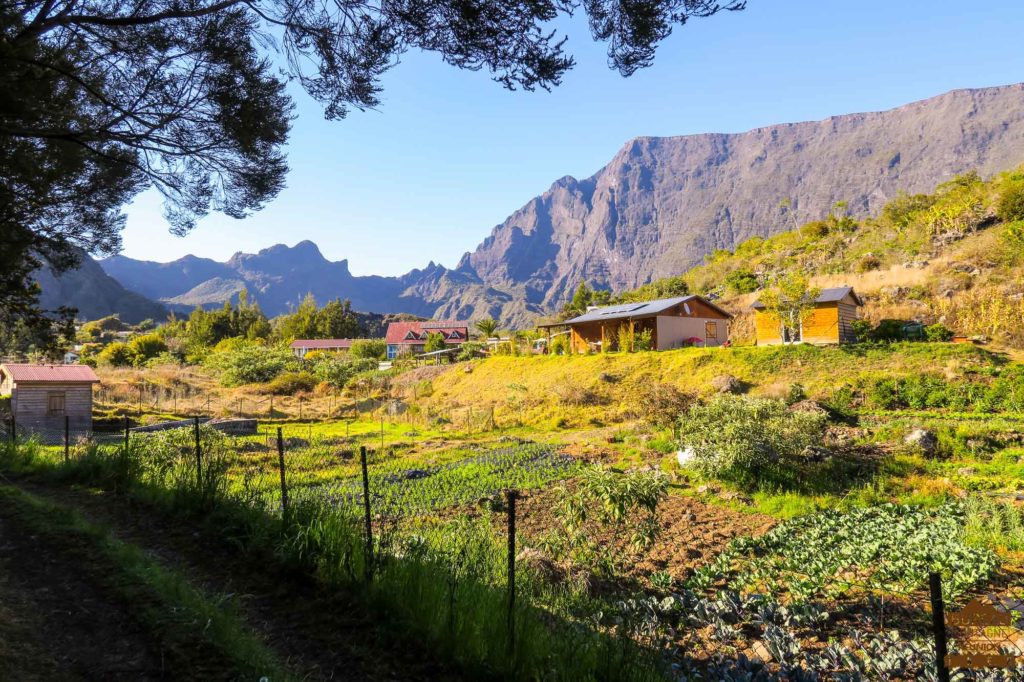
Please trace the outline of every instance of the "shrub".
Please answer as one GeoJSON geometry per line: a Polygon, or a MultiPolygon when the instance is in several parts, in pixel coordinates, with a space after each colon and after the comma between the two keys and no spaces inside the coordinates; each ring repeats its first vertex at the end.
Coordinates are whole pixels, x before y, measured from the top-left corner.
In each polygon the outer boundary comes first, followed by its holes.
{"type": "Polygon", "coordinates": [[[996,205],[996,212],[999,218],[1005,222],[1019,221],[1024,220],[1024,182],[1008,183],[1001,193],[996,205]]]}
{"type": "Polygon", "coordinates": [[[629,413],[634,416],[660,428],[666,428],[672,426],[683,415],[687,413],[695,401],[695,396],[678,388],[674,385],[665,383],[654,383],[644,382],[636,387],[628,397],[629,413]]]}
{"type": "Polygon", "coordinates": [[[549,349],[549,353],[556,355],[566,355],[570,353],[570,345],[568,335],[561,335],[552,339],[549,349]]]}
{"type": "Polygon", "coordinates": [[[462,344],[456,357],[456,361],[469,361],[481,355],[485,348],[485,344],[478,342],[466,342],[462,344]]]}
{"type": "Polygon", "coordinates": [[[265,388],[265,392],[275,395],[292,395],[301,392],[308,392],[313,390],[318,384],[318,380],[316,376],[310,372],[306,371],[293,371],[280,374],[268,383],[265,388]]]}
{"type": "Polygon", "coordinates": [[[141,365],[153,358],[168,351],[168,346],[160,336],[154,333],[150,333],[133,338],[129,345],[135,356],[134,360],[135,364],[141,365]]]}
{"type": "Polygon", "coordinates": [[[285,371],[297,371],[302,363],[287,348],[270,348],[255,344],[245,344],[232,351],[212,353],[205,362],[221,373],[220,382],[226,386],[234,386],[244,384],[269,382],[285,371]]]}
{"type": "Polygon", "coordinates": [[[876,256],[872,254],[867,254],[859,260],[856,266],[856,271],[862,273],[877,270],[881,265],[881,260],[876,256]]]}
{"type": "Polygon", "coordinates": [[[634,350],[638,352],[645,351],[650,351],[654,349],[653,330],[645,328],[637,332],[634,339],[634,350]]]}
{"type": "Polygon", "coordinates": [[[336,388],[343,388],[353,377],[362,372],[377,369],[378,361],[374,359],[356,358],[347,358],[343,356],[325,355],[313,363],[311,372],[318,379],[327,383],[336,388]]]}
{"type": "Polygon", "coordinates": [[[948,342],[952,339],[954,335],[953,331],[948,328],[944,325],[940,323],[936,323],[925,327],[924,332],[926,340],[930,342],[948,342]]]}
{"type": "Polygon", "coordinates": [[[424,352],[428,353],[443,350],[446,348],[445,337],[440,333],[429,333],[425,342],[424,348],[424,352]]]}
{"type": "Polygon", "coordinates": [[[105,347],[99,354],[97,358],[100,363],[115,367],[119,367],[133,365],[136,359],[135,351],[127,344],[120,342],[113,342],[105,347]]]}
{"type": "Polygon", "coordinates": [[[787,459],[795,458],[809,446],[821,443],[828,418],[821,413],[788,410],[784,402],[777,400],[745,397],[717,396],[704,405],[694,406],[687,417],[680,420],[680,438],[682,446],[693,449],[694,454],[693,465],[701,474],[746,485],[754,484],[764,470],[787,459]]]}
{"type": "Polygon", "coordinates": [[[879,323],[872,332],[871,336],[874,340],[891,342],[902,340],[903,336],[903,323],[899,320],[886,319],[879,322],[879,323]]]}
{"type": "Polygon", "coordinates": [[[753,292],[759,288],[759,282],[757,277],[753,272],[743,269],[739,269],[726,274],[725,281],[726,286],[731,293],[738,294],[745,294],[753,292]]]}
{"type": "Polygon", "coordinates": [[[352,343],[349,353],[350,357],[361,359],[371,359],[382,360],[386,358],[387,346],[385,340],[373,339],[367,340],[357,340],[352,343]]]}
{"type": "Polygon", "coordinates": [[[621,324],[617,330],[617,349],[621,352],[633,352],[633,331],[628,324],[621,324]]]}
{"type": "Polygon", "coordinates": [[[559,554],[567,554],[574,562],[591,567],[606,575],[612,575],[619,571],[630,557],[631,552],[639,552],[652,546],[660,535],[661,527],[657,514],[657,508],[667,495],[668,481],[660,472],[638,471],[621,474],[597,466],[583,469],[574,490],[564,485],[560,487],[555,513],[562,526],[563,533],[553,533],[547,544],[559,554]]]}
{"type": "Polygon", "coordinates": [[[851,325],[858,342],[867,342],[873,338],[874,325],[869,320],[861,319],[856,319],[851,325]]]}

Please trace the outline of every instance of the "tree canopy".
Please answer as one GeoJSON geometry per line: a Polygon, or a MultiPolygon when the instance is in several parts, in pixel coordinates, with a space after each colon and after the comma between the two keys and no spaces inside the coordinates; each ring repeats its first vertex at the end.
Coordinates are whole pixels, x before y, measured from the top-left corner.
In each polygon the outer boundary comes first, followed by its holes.
{"type": "Polygon", "coordinates": [[[688,19],[744,8],[744,0],[658,0],[626,3],[615,0],[97,0],[0,0],[0,246],[5,268],[0,283],[0,309],[24,319],[34,312],[39,294],[31,289],[31,273],[45,262],[57,272],[73,267],[84,251],[102,256],[118,251],[124,218],[120,208],[141,190],[154,186],[164,196],[166,217],[173,233],[184,234],[212,209],[239,219],[260,208],[283,189],[287,166],[283,150],[294,109],[284,85],[292,79],[324,107],[327,119],[342,119],[352,107],[366,109],[378,106],[382,75],[410,48],[438,53],[447,64],[470,70],[486,69],[505,88],[530,90],[557,86],[574,62],[549,22],[583,7],[594,39],[608,43],[609,66],[627,76],[652,62],[657,44],[688,19]]]}

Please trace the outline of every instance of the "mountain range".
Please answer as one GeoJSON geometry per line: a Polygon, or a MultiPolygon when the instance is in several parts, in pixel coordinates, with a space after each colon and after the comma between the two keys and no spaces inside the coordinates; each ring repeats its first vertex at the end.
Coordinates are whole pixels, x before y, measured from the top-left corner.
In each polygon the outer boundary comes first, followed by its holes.
{"type": "Polygon", "coordinates": [[[355,309],[463,319],[492,316],[511,326],[523,326],[558,307],[582,279],[599,288],[624,289],[688,269],[715,249],[732,247],[753,235],[769,236],[827,214],[836,201],[844,201],[854,216],[867,216],[899,192],[923,193],[953,176],[973,169],[985,176],[1024,163],[1024,84],[988,88],[959,90],[882,112],[839,115],[820,121],[771,125],[736,134],[702,134],[671,137],[639,137],[627,142],[606,166],[585,180],[565,176],[502,222],[452,270],[433,263],[398,277],[352,276],[347,261],[330,262],[312,242],[273,246],[254,254],[237,253],[225,263],[189,256],[170,263],[154,263],[118,256],[101,261],[102,269],[128,289],[173,308],[220,304],[246,288],[269,314],[284,312],[310,291],[321,302],[334,297],[350,298],[355,309]]]}

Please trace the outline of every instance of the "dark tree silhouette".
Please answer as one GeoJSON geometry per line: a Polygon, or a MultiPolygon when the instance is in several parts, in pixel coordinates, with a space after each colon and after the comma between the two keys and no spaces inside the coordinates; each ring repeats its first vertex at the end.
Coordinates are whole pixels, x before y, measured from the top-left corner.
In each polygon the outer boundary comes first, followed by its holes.
{"type": "Polygon", "coordinates": [[[292,78],[324,106],[327,118],[342,119],[352,106],[363,110],[379,104],[380,78],[409,49],[432,51],[457,68],[488,71],[503,87],[528,89],[556,87],[573,62],[562,39],[546,27],[558,14],[585,11],[594,39],[607,42],[610,66],[626,76],[651,63],[657,44],[688,19],[744,7],[740,0],[303,0],[0,0],[0,244],[4,266],[0,306],[28,295],[29,273],[45,259],[58,272],[76,264],[77,247],[101,256],[118,250],[124,219],[120,209],[136,194],[151,185],[162,193],[171,230],[182,235],[211,209],[240,218],[260,208],[282,189],[287,168],[283,152],[294,107],[283,86],[292,78]]]}

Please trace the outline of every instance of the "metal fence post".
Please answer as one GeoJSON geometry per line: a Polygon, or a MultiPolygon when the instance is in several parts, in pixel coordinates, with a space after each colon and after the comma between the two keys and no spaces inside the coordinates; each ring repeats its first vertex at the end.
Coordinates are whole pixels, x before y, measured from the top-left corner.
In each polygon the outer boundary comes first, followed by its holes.
{"type": "Polygon", "coordinates": [[[950,672],[946,664],[947,648],[947,636],[945,624],[944,604],[942,590],[941,574],[937,572],[930,572],[929,577],[933,632],[935,639],[936,673],[938,682],[950,682],[950,672]]]}
{"type": "Polygon", "coordinates": [[[515,579],[516,575],[516,510],[517,490],[507,490],[508,554],[508,608],[507,621],[508,633],[508,648],[510,660],[514,657],[515,649],[515,611],[516,589],[515,579]]]}
{"type": "Polygon", "coordinates": [[[367,459],[366,447],[361,445],[360,450],[363,488],[365,521],[366,541],[366,564],[365,570],[367,583],[372,578],[373,553],[373,545],[371,511],[371,505],[370,501],[367,459]]]}
{"type": "Polygon", "coordinates": [[[197,482],[197,486],[201,491],[202,487],[202,457],[200,435],[200,429],[199,416],[194,416],[194,429],[195,449],[197,482]]]}
{"type": "Polygon", "coordinates": [[[10,430],[9,437],[11,446],[14,447],[17,445],[16,427],[16,418],[12,415],[9,420],[10,426],[10,430]]]}
{"type": "Polygon", "coordinates": [[[70,417],[65,414],[64,421],[64,458],[65,464],[69,463],[70,437],[70,417]]]}
{"type": "Polygon", "coordinates": [[[277,429],[277,444],[282,506],[282,519],[287,522],[288,516],[288,495],[286,479],[286,469],[284,453],[284,444],[282,432],[280,425],[277,429]]]}
{"type": "Polygon", "coordinates": [[[129,417],[125,414],[124,421],[124,438],[123,442],[124,452],[127,457],[129,445],[129,436],[130,422],[129,417]]]}

